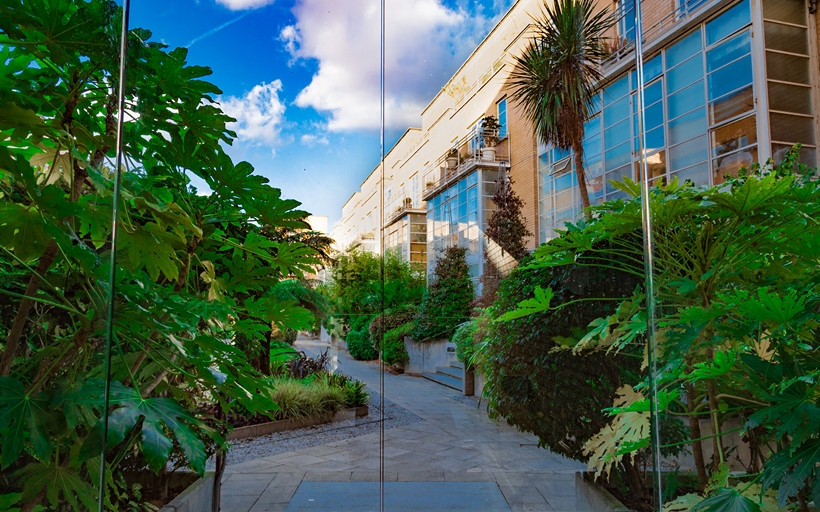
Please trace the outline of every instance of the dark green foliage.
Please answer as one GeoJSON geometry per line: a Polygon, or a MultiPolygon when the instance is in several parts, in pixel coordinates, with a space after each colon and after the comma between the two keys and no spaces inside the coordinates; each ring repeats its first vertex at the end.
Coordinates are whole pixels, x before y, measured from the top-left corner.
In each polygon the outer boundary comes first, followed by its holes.
{"type": "Polygon", "coordinates": [[[377,359],[378,357],[378,353],[374,347],[369,334],[368,330],[352,330],[347,333],[346,339],[347,349],[349,353],[354,359],[367,361],[377,359]]]}
{"type": "Polygon", "coordinates": [[[496,183],[496,192],[492,199],[496,206],[496,210],[491,214],[485,234],[505,251],[518,261],[528,254],[525,238],[533,235],[526,227],[526,220],[522,214],[523,201],[512,189],[513,179],[502,175],[496,183]]]}
{"type": "Polygon", "coordinates": [[[369,333],[377,349],[380,345],[380,340],[384,339],[385,334],[391,330],[409,323],[413,322],[417,314],[418,308],[413,305],[403,305],[386,311],[384,314],[376,316],[369,324],[369,333]]]}
{"type": "Polygon", "coordinates": [[[370,399],[370,395],[366,390],[366,386],[362,381],[352,380],[344,383],[344,388],[346,404],[349,407],[359,407],[367,404],[370,399]]]}
{"type": "Polygon", "coordinates": [[[404,342],[405,336],[409,336],[415,328],[415,322],[408,322],[390,330],[385,333],[382,345],[382,358],[386,364],[396,367],[401,367],[410,360],[404,342]]]}
{"type": "Polygon", "coordinates": [[[421,304],[417,318],[417,324],[412,336],[417,341],[421,341],[439,338],[449,338],[454,332],[457,326],[469,318],[472,310],[471,304],[475,297],[473,282],[470,278],[469,269],[466,259],[466,248],[460,247],[451,247],[445,250],[441,258],[437,261],[434,272],[421,304]]]}
{"type": "MultiPolygon", "coordinates": [[[[615,356],[599,353],[574,355],[569,351],[551,351],[559,345],[553,339],[559,336],[570,337],[578,326],[585,326],[604,311],[612,311],[614,302],[600,301],[578,302],[558,312],[544,312],[505,322],[493,323],[484,340],[486,344],[483,354],[487,383],[485,389],[493,413],[521,429],[535,434],[543,447],[578,460],[587,460],[582,450],[585,443],[611,419],[602,409],[611,408],[617,387],[623,383],[638,381],[639,357],[615,356]]],[[[498,299],[490,311],[496,318],[517,307],[522,300],[533,295],[536,286],[551,286],[562,302],[580,298],[629,296],[639,282],[636,278],[622,273],[585,267],[541,268],[528,268],[526,261],[501,283],[498,299]]]]}

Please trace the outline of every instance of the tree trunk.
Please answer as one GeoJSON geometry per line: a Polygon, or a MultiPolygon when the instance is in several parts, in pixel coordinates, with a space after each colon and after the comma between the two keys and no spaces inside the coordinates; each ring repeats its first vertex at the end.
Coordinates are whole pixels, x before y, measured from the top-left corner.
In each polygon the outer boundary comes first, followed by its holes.
{"type": "Polygon", "coordinates": [[[591,214],[588,210],[590,203],[586,177],[583,165],[583,142],[581,137],[577,140],[573,141],[572,147],[573,151],[581,201],[585,216],[587,220],[591,219],[591,214]]]}
{"type": "Polygon", "coordinates": [[[270,358],[271,350],[271,346],[272,330],[269,330],[266,335],[264,340],[261,343],[262,347],[262,351],[260,363],[260,370],[263,374],[267,375],[271,374],[270,358]]]}
{"type": "Polygon", "coordinates": [[[699,440],[702,435],[700,430],[699,419],[697,415],[693,414],[697,404],[694,403],[695,397],[694,386],[686,385],[687,401],[687,412],[691,413],[688,417],[690,439],[692,439],[692,452],[699,481],[701,490],[707,486],[708,482],[708,475],[706,471],[703,450],[702,441],[699,440]]]}

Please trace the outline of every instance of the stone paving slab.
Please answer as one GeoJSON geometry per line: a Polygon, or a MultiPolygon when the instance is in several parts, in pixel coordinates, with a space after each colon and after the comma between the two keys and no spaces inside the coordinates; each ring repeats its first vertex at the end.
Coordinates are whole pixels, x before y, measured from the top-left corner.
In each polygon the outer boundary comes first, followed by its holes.
{"type": "MultiPolygon", "coordinates": [[[[444,511],[466,511],[509,512],[510,508],[496,484],[492,482],[384,482],[384,509],[393,512],[444,511]]],[[[379,511],[380,505],[380,491],[378,482],[303,482],[285,510],[287,512],[314,511],[362,512],[379,511]]]]}
{"type": "MultiPolygon", "coordinates": [[[[399,485],[394,489],[422,489],[430,499],[449,499],[444,490],[449,489],[457,495],[474,485],[476,489],[493,489],[504,505],[497,510],[536,510],[542,512],[568,512],[574,509],[575,472],[584,469],[584,465],[538,447],[536,438],[507,425],[490,420],[485,412],[452,399],[452,390],[420,378],[386,374],[384,396],[423,420],[384,431],[384,463],[386,484],[399,485]]],[[[370,493],[364,491],[375,485],[377,498],[380,465],[379,434],[376,432],[300,450],[228,466],[223,482],[223,512],[259,512],[303,510],[371,510],[370,493]],[[340,490],[330,507],[322,508],[309,501],[295,506],[302,489],[330,497],[332,488],[340,490]]],[[[340,371],[366,383],[370,389],[378,389],[381,376],[375,364],[353,361],[345,352],[337,353],[340,371]]],[[[413,501],[408,509],[387,506],[387,510],[463,510],[456,500],[422,506],[413,501]]],[[[402,490],[394,495],[419,500],[402,490]]],[[[309,352],[317,347],[304,346],[304,339],[300,348],[309,352]]],[[[496,510],[492,508],[472,507],[468,510],[496,510]]]]}

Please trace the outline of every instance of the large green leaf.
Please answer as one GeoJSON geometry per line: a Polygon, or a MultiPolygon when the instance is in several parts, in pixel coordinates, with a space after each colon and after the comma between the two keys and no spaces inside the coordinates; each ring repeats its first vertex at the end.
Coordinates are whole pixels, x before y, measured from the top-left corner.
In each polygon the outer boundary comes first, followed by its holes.
{"type": "Polygon", "coordinates": [[[56,464],[31,463],[15,474],[24,484],[22,501],[28,501],[44,490],[49,503],[54,511],[61,504],[67,503],[72,506],[74,510],[97,510],[97,493],[93,486],[85,481],[76,470],[56,464]]]}
{"type": "Polygon", "coordinates": [[[165,278],[173,281],[178,278],[181,264],[175,252],[174,244],[179,243],[179,239],[168,233],[157,224],[149,223],[144,226],[136,227],[132,230],[124,230],[120,231],[121,248],[118,254],[118,261],[125,267],[132,271],[145,268],[151,278],[155,280],[159,278],[160,272],[165,278]]]}
{"type": "MultiPolygon", "coordinates": [[[[204,423],[193,416],[176,401],[169,398],[143,398],[134,388],[128,388],[114,381],[111,385],[111,406],[118,406],[109,414],[107,446],[109,449],[122,442],[126,435],[136,426],[139,419],[143,418],[142,431],[142,449],[152,469],[156,472],[167,462],[172,444],[166,433],[174,437],[194,470],[204,475],[206,456],[203,443],[193,430],[192,426],[204,431],[210,431],[204,423]]],[[[84,443],[81,455],[83,460],[95,455],[101,443],[103,417],[84,443]]],[[[80,399],[76,403],[93,403],[99,406],[102,398],[99,393],[93,392],[85,399],[80,399]]],[[[217,439],[222,440],[214,433],[217,439]]]]}
{"type": "Polygon", "coordinates": [[[714,496],[703,500],[692,508],[692,512],[760,512],[760,506],[750,499],[733,489],[722,489],[714,496]]]}
{"type": "Polygon", "coordinates": [[[41,460],[48,460],[53,448],[53,441],[50,435],[51,430],[58,424],[58,418],[46,393],[39,393],[33,397],[26,394],[23,384],[18,380],[8,377],[0,377],[0,440],[2,440],[2,449],[0,453],[0,468],[6,468],[15,461],[22,451],[27,439],[31,444],[33,453],[41,460]]]}
{"type": "Polygon", "coordinates": [[[24,261],[32,261],[41,255],[52,238],[47,229],[47,225],[36,207],[26,207],[22,205],[8,202],[0,205],[0,245],[9,250],[14,252],[15,256],[24,261]]]}
{"type": "Polygon", "coordinates": [[[785,506],[787,499],[794,496],[807,485],[807,480],[817,473],[816,465],[820,463],[820,439],[812,439],[804,443],[794,451],[786,449],[779,451],[768,460],[764,466],[762,482],[764,488],[770,488],[778,486],[778,501],[781,506],[785,506]]]}

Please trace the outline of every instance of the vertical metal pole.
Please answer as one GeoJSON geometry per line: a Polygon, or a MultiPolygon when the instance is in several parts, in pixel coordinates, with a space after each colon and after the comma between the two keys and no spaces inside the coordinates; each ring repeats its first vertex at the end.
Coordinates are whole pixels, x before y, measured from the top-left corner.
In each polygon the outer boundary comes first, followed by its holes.
{"type": "Polygon", "coordinates": [[[642,31],[641,0],[634,0],[635,52],[637,87],[637,112],[641,185],[642,222],[644,237],[644,246],[647,314],[647,334],[649,365],[651,445],[653,472],[653,495],[656,510],[662,510],[662,481],[660,469],[661,456],[660,449],[660,434],[656,378],[658,369],[655,325],[653,239],[650,207],[648,165],[646,155],[645,134],[644,89],[642,31]]]}
{"type": "MultiPolygon", "coordinates": [[[[380,201],[380,250],[381,306],[382,322],[384,322],[385,298],[385,268],[384,261],[385,255],[384,232],[384,206],[385,178],[384,166],[385,150],[385,88],[385,10],[386,4],[385,0],[381,0],[380,9],[380,201]]],[[[384,512],[385,490],[384,475],[385,469],[384,465],[385,441],[384,377],[385,369],[383,357],[383,340],[379,340],[380,394],[379,452],[379,485],[380,511],[384,512]]]]}
{"type": "Polygon", "coordinates": [[[110,388],[113,333],[116,268],[117,236],[118,221],[121,192],[121,170],[123,159],[122,151],[125,102],[126,63],[127,41],[129,28],[130,0],[123,0],[119,66],[118,101],[118,113],[116,133],[116,163],[113,190],[111,245],[108,294],[107,303],[107,330],[104,356],[105,360],[105,382],[104,386],[103,425],[99,483],[98,508],[100,512],[104,511],[106,484],[106,464],[108,421],[108,412],[110,405],[110,388]]]}

